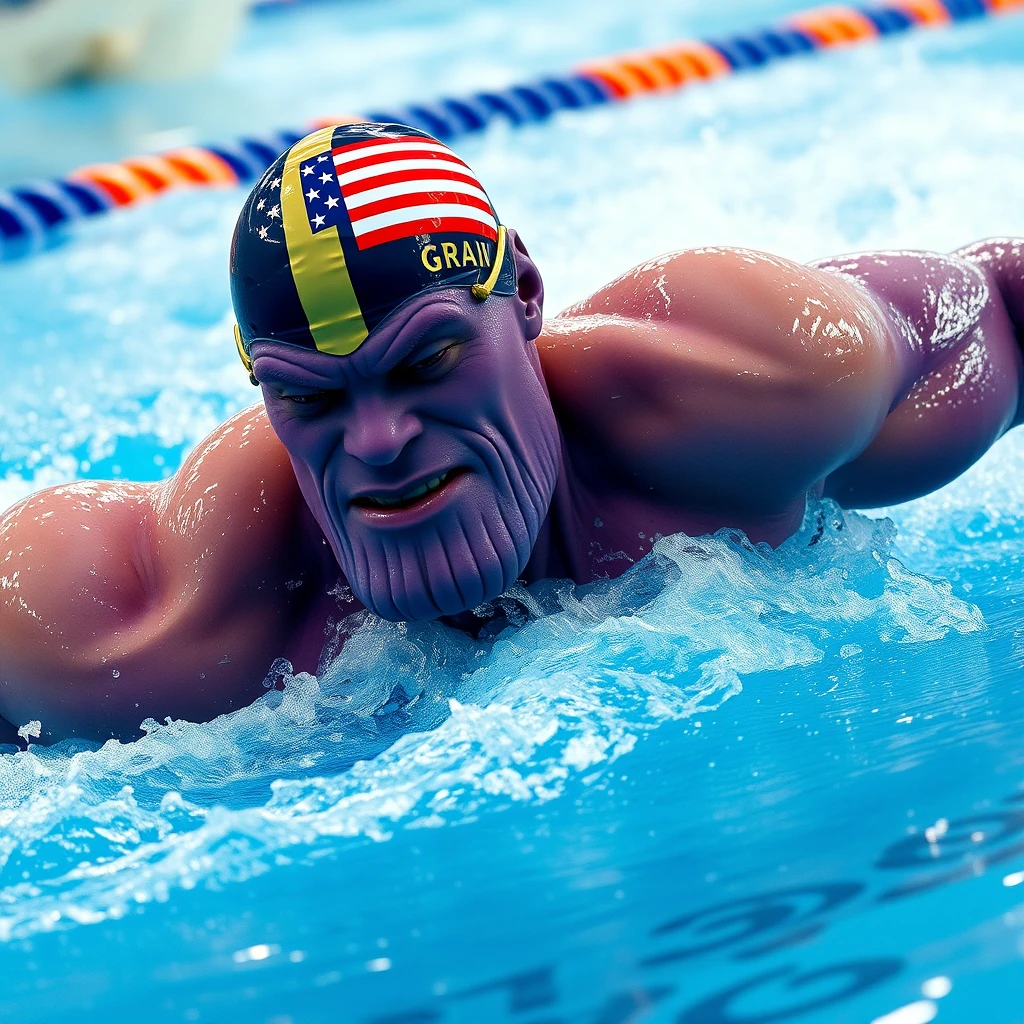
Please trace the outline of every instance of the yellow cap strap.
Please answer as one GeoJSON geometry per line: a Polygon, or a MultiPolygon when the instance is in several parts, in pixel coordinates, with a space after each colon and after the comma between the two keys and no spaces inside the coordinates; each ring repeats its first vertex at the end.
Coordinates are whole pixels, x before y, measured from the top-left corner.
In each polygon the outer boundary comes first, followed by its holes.
{"type": "Polygon", "coordinates": [[[257,387],[259,383],[254,374],[252,361],[244,347],[239,326],[236,322],[234,326],[234,336],[238,353],[243,365],[249,374],[250,382],[257,387]]]}
{"type": "Polygon", "coordinates": [[[471,292],[476,299],[482,302],[489,297],[496,284],[502,268],[505,252],[507,231],[504,225],[499,224],[495,259],[488,277],[482,284],[472,285],[471,292]]]}

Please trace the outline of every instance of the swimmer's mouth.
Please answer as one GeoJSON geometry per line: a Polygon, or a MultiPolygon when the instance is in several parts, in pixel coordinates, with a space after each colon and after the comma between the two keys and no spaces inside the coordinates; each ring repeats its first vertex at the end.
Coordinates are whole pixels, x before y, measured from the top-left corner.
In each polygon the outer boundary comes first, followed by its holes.
{"type": "Polygon", "coordinates": [[[363,495],[352,499],[351,504],[356,507],[378,511],[395,511],[413,507],[425,501],[431,496],[445,487],[451,480],[466,471],[461,468],[454,468],[400,495],[393,497],[386,497],[382,495],[363,495]]]}

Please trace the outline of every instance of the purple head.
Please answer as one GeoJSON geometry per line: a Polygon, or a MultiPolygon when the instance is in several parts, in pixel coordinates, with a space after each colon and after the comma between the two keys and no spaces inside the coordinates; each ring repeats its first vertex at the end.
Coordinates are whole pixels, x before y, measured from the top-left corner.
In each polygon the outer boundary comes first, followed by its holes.
{"type": "Polygon", "coordinates": [[[427,292],[404,302],[349,355],[338,356],[273,340],[255,340],[250,349],[253,372],[261,384],[271,424],[288,451],[298,483],[356,596],[373,612],[393,620],[426,620],[466,611],[504,592],[524,570],[548,509],[559,470],[559,436],[534,342],[542,326],[542,285],[540,276],[514,231],[508,234],[518,280],[517,293],[478,300],[468,289],[457,287],[427,292]]]}
{"type": "Polygon", "coordinates": [[[360,122],[322,128],[288,148],[256,184],[242,208],[232,245],[231,278],[239,354],[263,392],[271,423],[287,449],[300,487],[356,596],[371,610],[389,619],[431,619],[468,610],[508,589],[525,567],[548,510],[559,469],[559,435],[534,343],[541,330],[543,289],[539,274],[515,233],[506,230],[473,171],[443,143],[409,126],[360,122]]]}

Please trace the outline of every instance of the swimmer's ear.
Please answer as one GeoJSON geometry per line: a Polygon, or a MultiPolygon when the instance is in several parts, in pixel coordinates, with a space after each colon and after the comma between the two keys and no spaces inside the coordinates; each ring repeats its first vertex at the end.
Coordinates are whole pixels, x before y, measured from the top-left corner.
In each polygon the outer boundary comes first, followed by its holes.
{"type": "Polygon", "coordinates": [[[525,332],[527,340],[533,341],[540,335],[543,324],[543,310],[544,288],[540,273],[530,257],[525,245],[515,230],[510,228],[508,232],[512,253],[516,264],[518,297],[524,305],[525,332]]]}

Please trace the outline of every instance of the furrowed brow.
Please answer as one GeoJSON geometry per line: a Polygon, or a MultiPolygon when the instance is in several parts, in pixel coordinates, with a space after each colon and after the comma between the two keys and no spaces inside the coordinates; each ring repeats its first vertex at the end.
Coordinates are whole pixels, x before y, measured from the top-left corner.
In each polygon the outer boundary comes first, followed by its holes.
{"type": "Polygon", "coordinates": [[[273,386],[288,386],[313,389],[331,390],[343,387],[344,383],[334,378],[303,368],[293,366],[277,358],[265,356],[254,359],[254,371],[260,382],[273,386]]]}
{"type": "Polygon", "coordinates": [[[376,373],[385,374],[406,362],[420,350],[446,337],[463,337],[467,332],[467,324],[464,316],[456,307],[440,305],[434,309],[422,311],[412,318],[378,360],[373,368],[376,373]]]}

